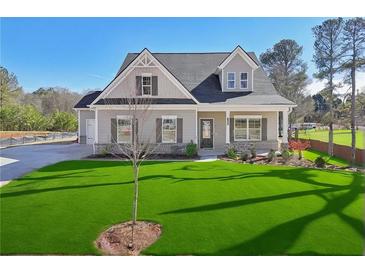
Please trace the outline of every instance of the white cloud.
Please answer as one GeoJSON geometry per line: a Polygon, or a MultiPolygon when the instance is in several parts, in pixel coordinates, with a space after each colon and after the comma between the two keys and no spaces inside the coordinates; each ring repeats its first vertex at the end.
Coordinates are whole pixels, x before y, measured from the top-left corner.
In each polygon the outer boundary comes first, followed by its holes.
{"type": "MultiPolygon", "coordinates": [[[[325,81],[320,81],[313,79],[313,82],[307,86],[306,90],[307,94],[311,94],[312,95],[317,93],[323,89],[325,85],[325,81]]],[[[365,72],[357,72],[356,81],[356,89],[362,90],[360,89],[365,88],[365,72]]],[[[343,85],[343,87],[337,89],[335,93],[345,94],[345,93],[350,91],[351,87],[350,85],[343,85]]],[[[334,80],[335,84],[338,84],[342,79],[339,78],[334,80]]]]}

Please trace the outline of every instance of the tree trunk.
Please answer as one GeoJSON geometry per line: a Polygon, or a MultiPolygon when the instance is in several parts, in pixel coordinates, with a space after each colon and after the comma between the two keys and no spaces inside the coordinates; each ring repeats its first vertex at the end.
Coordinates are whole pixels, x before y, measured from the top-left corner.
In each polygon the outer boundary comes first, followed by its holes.
{"type": "MultiPolygon", "coordinates": [[[[331,156],[333,156],[333,122],[331,121],[329,125],[329,135],[328,150],[328,154],[331,156]]],[[[331,118],[332,116],[332,110],[331,112],[331,118]]]]}
{"type": "Polygon", "coordinates": [[[133,207],[132,218],[133,224],[135,224],[137,219],[138,205],[138,177],[139,169],[137,165],[138,164],[133,164],[134,180],[134,192],[133,207]]]}
{"type": "Polygon", "coordinates": [[[331,68],[329,84],[330,90],[330,94],[329,98],[330,102],[329,106],[330,114],[329,133],[328,150],[328,154],[331,156],[333,156],[333,89],[334,91],[333,82],[333,64],[331,59],[330,69],[331,68]]]}
{"type": "Polygon", "coordinates": [[[356,89],[355,72],[356,74],[355,67],[354,59],[353,62],[351,70],[352,89],[351,102],[351,133],[352,137],[351,148],[351,164],[353,165],[355,164],[356,150],[356,134],[355,115],[355,105],[356,95],[355,93],[356,89]]]}
{"type": "Polygon", "coordinates": [[[139,168],[136,162],[134,162],[133,165],[134,183],[134,195],[132,211],[132,235],[131,239],[130,248],[133,248],[134,242],[134,228],[137,220],[138,204],[138,194],[139,190],[138,189],[138,185],[139,181],[138,180],[139,168]]]}

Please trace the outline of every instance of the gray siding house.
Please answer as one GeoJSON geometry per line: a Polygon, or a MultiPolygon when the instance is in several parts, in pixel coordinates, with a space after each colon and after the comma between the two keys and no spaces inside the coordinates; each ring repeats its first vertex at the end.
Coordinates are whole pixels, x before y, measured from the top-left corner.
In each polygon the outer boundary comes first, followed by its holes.
{"type": "Polygon", "coordinates": [[[206,152],[223,153],[228,147],[233,146],[239,151],[246,149],[248,145],[254,144],[258,150],[278,149],[281,145],[287,143],[288,115],[296,104],[279,95],[268,78],[254,53],[244,51],[239,45],[231,52],[199,53],[151,53],[147,48],[138,53],[128,53],[115,78],[101,91],[95,91],[84,96],[74,107],[78,114],[79,132],[79,143],[93,144],[95,153],[106,147],[113,147],[113,143],[125,143],[131,141],[132,125],[130,121],[130,100],[140,100],[141,110],[148,100],[148,115],[143,124],[139,121],[137,131],[141,138],[153,143],[159,144],[157,153],[181,153],[189,142],[197,143],[200,155],[206,152]]]}

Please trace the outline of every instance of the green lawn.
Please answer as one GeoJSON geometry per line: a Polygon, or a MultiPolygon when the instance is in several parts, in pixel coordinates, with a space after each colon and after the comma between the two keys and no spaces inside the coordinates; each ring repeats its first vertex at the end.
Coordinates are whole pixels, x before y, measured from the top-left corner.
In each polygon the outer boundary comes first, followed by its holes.
{"type": "MultiPolygon", "coordinates": [[[[328,142],[328,131],[326,130],[301,130],[299,133],[299,138],[318,140],[326,142],[328,142]]],[[[351,130],[335,130],[334,133],[334,143],[340,145],[351,146],[351,130]]],[[[364,150],[365,146],[364,131],[358,130],[356,133],[356,147],[364,150]]]]}
{"type": "MultiPolygon", "coordinates": [[[[358,173],[272,166],[254,165],[217,161],[213,162],[146,162],[140,173],[140,219],[154,221],[163,225],[163,234],[157,242],[146,250],[143,254],[162,255],[358,255],[363,254],[364,212],[364,176],[358,173]]],[[[130,218],[133,185],[130,166],[126,162],[103,161],[69,161],[56,164],[31,173],[5,186],[0,189],[1,215],[1,254],[99,254],[92,243],[105,228],[130,218]]]]}
{"type": "Polygon", "coordinates": [[[330,156],[326,153],[309,149],[311,150],[306,150],[302,152],[303,156],[303,158],[308,160],[314,162],[317,157],[322,156],[328,164],[337,166],[342,167],[349,166],[350,164],[349,162],[341,158],[333,156],[334,157],[328,157],[330,156]]]}

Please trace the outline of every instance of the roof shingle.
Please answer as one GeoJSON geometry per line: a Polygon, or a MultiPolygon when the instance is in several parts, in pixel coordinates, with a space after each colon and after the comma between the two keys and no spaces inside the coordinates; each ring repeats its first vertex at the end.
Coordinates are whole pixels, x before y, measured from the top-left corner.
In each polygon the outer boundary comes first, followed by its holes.
{"type": "MultiPolygon", "coordinates": [[[[294,103],[279,95],[264,71],[254,52],[246,52],[260,67],[254,71],[254,87],[252,91],[242,92],[222,92],[221,86],[217,72],[217,68],[230,54],[230,52],[217,52],[215,53],[151,53],[194,97],[197,100],[201,103],[224,104],[266,105],[274,104],[277,105],[294,105],[294,103]]],[[[115,78],[127,68],[135,59],[140,53],[128,53],[115,78]]],[[[84,96],[75,107],[85,107],[97,98],[101,91],[84,96]]],[[[162,100],[156,98],[154,104],[179,104],[182,102],[172,98],[162,100]]],[[[105,104],[106,101],[99,100],[96,104],[105,104]]],[[[112,98],[115,103],[117,98],[112,98]]],[[[190,104],[188,101],[183,104],[190,104]]],[[[118,102],[119,105],[122,101],[118,102]]]]}
{"type": "Polygon", "coordinates": [[[92,92],[87,94],[83,97],[80,100],[74,107],[75,108],[88,108],[88,104],[89,105],[100,95],[102,91],[94,91],[92,92]]]}

